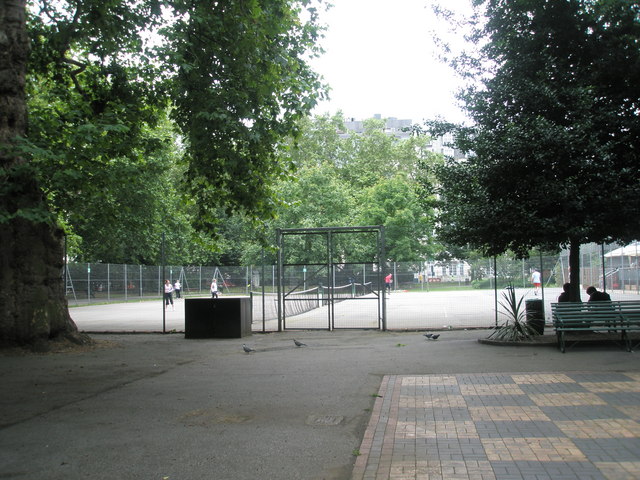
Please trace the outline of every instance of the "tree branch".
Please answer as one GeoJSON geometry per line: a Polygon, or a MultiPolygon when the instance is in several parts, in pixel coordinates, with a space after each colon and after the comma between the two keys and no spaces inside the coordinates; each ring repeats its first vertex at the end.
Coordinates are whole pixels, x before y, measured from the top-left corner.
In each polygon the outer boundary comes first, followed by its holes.
{"type": "Polygon", "coordinates": [[[69,58],[63,57],[61,62],[79,67],[76,69],[71,71],[70,75],[75,87],[80,94],[87,102],[90,98],[89,97],[81,86],[77,78],[77,76],[85,70],[87,66],[86,64],[69,58]]]}

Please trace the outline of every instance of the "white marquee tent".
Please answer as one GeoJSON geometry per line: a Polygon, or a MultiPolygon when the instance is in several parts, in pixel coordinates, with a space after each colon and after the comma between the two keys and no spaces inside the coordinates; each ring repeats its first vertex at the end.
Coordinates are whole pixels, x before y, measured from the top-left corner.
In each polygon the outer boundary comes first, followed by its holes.
{"type": "Polygon", "coordinates": [[[637,241],[623,247],[620,247],[609,252],[603,255],[608,258],[613,257],[624,257],[622,256],[636,257],[640,256],[640,242],[637,241]]]}

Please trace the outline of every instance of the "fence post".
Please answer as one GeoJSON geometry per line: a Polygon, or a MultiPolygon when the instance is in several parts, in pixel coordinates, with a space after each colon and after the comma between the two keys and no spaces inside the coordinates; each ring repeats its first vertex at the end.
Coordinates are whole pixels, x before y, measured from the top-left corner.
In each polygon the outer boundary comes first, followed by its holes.
{"type": "Polygon", "coordinates": [[[544,275],[543,261],[542,250],[539,250],[540,271],[541,277],[541,296],[543,303],[543,312],[544,310],[544,299],[545,301],[544,286],[545,282],[543,281],[545,280],[544,275]]]}
{"type": "MultiPolygon", "coordinates": [[[[604,243],[602,243],[601,246],[601,252],[602,272],[602,277],[603,281],[602,283],[603,291],[605,291],[605,293],[607,289],[606,286],[606,269],[605,265],[604,248],[604,243]]],[[[613,289],[613,284],[612,287],[613,289]]]]}
{"type": "Polygon", "coordinates": [[[394,279],[393,283],[394,287],[394,291],[398,289],[398,283],[397,268],[397,264],[394,260],[393,265],[394,279]]]}
{"type": "Polygon", "coordinates": [[[266,314],[265,310],[266,304],[265,293],[265,265],[264,248],[262,248],[262,255],[261,278],[261,282],[260,280],[262,294],[261,298],[262,304],[262,330],[265,334],[266,326],[266,314]]]}
{"type": "Polygon", "coordinates": [[[160,279],[161,302],[162,306],[162,316],[163,334],[166,333],[166,310],[164,294],[164,287],[165,265],[165,233],[162,231],[161,255],[162,261],[162,275],[160,279]]]}
{"type": "Polygon", "coordinates": [[[493,260],[493,265],[494,293],[494,299],[495,321],[495,325],[497,328],[498,324],[498,298],[497,275],[497,257],[498,256],[494,255],[493,260]]]}
{"type": "Polygon", "coordinates": [[[635,266],[636,272],[635,277],[636,289],[636,293],[640,293],[640,278],[639,273],[640,273],[638,269],[639,268],[638,261],[638,243],[636,240],[635,245],[635,251],[636,257],[635,266]]]}

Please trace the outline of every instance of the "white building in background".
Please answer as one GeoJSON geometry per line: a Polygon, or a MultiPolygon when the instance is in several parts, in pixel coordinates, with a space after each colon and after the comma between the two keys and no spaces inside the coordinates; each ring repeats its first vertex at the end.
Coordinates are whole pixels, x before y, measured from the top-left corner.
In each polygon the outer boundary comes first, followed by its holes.
{"type": "Polygon", "coordinates": [[[435,261],[425,262],[424,267],[423,281],[431,283],[450,282],[468,283],[471,279],[471,265],[465,261],[459,260],[452,260],[444,262],[435,261]]]}
{"type": "MultiPolygon", "coordinates": [[[[411,119],[398,119],[394,117],[390,117],[386,119],[384,132],[389,135],[395,136],[397,138],[408,138],[411,132],[407,130],[413,124],[411,119]]],[[[342,138],[347,137],[352,133],[364,133],[364,120],[356,120],[355,118],[345,119],[346,132],[341,132],[342,138]]],[[[381,114],[374,114],[372,119],[382,120],[381,114]]]]}
{"type": "Polygon", "coordinates": [[[452,146],[454,142],[453,134],[448,133],[442,136],[432,139],[430,147],[432,147],[429,149],[435,153],[441,154],[447,157],[452,157],[455,159],[460,159],[465,157],[460,151],[452,146]]]}

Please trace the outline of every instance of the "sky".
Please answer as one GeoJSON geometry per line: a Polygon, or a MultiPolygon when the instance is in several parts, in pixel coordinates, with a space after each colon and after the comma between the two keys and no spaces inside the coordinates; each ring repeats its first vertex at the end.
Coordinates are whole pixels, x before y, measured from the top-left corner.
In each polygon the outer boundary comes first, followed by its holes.
{"type": "MultiPolygon", "coordinates": [[[[442,21],[438,22],[430,8],[431,0],[333,0],[334,7],[321,15],[321,22],[328,26],[322,45],[326,52],[322,57],[311,62],[314,68],[331,87],[330,102],[323,102],[314,110],[314,114],[333,113],[339,110],[343,111],[345,118],[365,119],[379,113],[383,118],[394,117],[401,119],[410,119],[417,123],[423,120],[440,116],[453,121],[460,121],[464,118],[453,95],[461,83],[450,68],[435,58],[435,47],[432,37],[432,30],[442,28],[442,21]]],[[[462,3],[462,0],[448,1],[452,3],[462,3]]]]}

